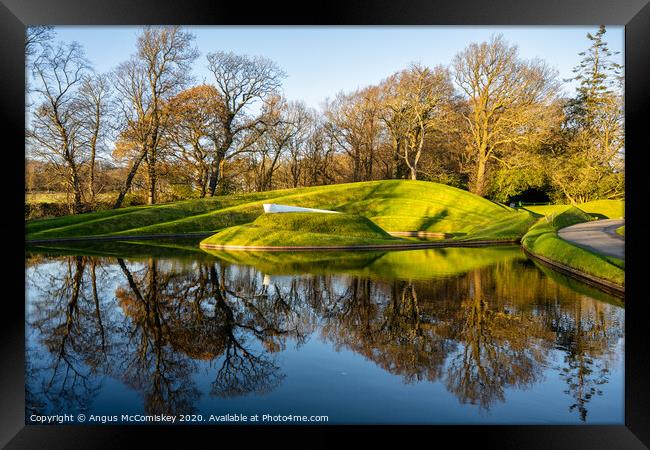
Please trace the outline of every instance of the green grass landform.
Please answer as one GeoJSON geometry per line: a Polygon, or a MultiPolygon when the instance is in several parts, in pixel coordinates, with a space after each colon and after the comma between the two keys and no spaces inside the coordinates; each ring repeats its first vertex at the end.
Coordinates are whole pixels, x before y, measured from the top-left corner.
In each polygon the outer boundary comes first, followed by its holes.
{"type": "MultiPolygon", "coordinates": [[[[482,198],[463,190],[433,182],[397,180],[377,181],[302,188],[189,200],[167,204],[134,207],[48,219],[35,220],[26,222],[26,240],[100,236],[141,236],[161,234],[176,234],[217,232],[228,228],[253,223],[263,212],[262,203],[273,203],[331,210],[366,218],[385,231],[421,231],[452,234],[456,240],[518,240],[535,220],[529,211],[518,211],[482,198]]],[[[358,239],[401,241],[383,235],[367,236],[358,239]]]]}
{"type": "Polygon", "coordinates": [[[620,286],[624,286],[624,261],[616,258],[600,255],[572,244],[560,238],[557,233],[558,229],[591,220],[594,218],[577,207],[569,207],[553,217],[548,216],[541,219],[524,235],[521,242],[523,247],[534,256],[540,256],[561,264],[578,271],[615,284],[620,286]]]}

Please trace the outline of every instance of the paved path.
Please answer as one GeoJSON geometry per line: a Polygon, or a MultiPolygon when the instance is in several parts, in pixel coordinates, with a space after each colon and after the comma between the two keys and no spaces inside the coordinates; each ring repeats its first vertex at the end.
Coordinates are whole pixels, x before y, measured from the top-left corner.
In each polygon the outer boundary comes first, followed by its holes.
{"type": "Polygon", "coordinates": [[[563,239],[582,247],[604,255],[624,259],[624,252],[625,242],[624,237],[617,234],[615,230],[624,224],[624,220],[620,219],[614,219],[612,220],[600,220],[577,224],[559,230],[558,235],[563,239]]]}

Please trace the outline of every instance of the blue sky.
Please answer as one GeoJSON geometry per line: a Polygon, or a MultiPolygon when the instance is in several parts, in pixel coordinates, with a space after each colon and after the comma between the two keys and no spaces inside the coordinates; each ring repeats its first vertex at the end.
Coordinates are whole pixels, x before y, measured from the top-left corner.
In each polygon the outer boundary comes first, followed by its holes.
{"type": "MultiPolygon", "coordinates": [[[[579,61],[578,53],[590,46],[585,33],[597,31],[597,27],[537,26],[486,27],[450,26],[315,27],[311,26],[289,27],[194,26],[188,27],[196,36],[196,43],[201,55],[195,65],[194,74],[199,82],[204,79],[209,82],[211,74],[206,67],[205,53],[221,50],[251,55],[263,55],[275,61],[288,75],[283,84],[284,94],[291,100],[304,100],[309,106],[317,107],[328,97],[332,98],[341,90],[346,92],[378,82],[413,62],[419,62],[427,66],[448,65],[454,56],[471,42],[478,42],[488,39],[492,33],[502,33],[505,39],[518,46],[521,56],[527,58],[539,57],[558,70],[561,78],[570,78],[572,69],[579,61]]],[[[83,47],[97,72],[109,71],[135,51],[135,41],[140,28],[121,26],[66,26],[56,27],[57,39],[68,42],[76,39],[83,47]]],[[[624,27],[607,27],[606,39],[612,51],[621,51],[617,61],[623,64],[624,27]]],[[[573,86],[566,86],[569,93],[573,86]]]]}

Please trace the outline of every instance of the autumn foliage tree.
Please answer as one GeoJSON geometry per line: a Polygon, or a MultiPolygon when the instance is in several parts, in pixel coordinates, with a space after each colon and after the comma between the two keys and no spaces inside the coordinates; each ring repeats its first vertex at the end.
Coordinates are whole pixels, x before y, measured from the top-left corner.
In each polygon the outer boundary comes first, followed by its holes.
{"type": "Polygon", "coordinates": [[[184,167],[190,169],[185,172],[189,184],[199,191],[200,198],[206,197],[209,187],[209,181],[213,176],[215,151],[217,151],[213,137],[218,131],[220,120],[225,114],[225,105],[215,86],[204,84],[187,89],[174,96],[166,105],[168,127],[166,133],[168,137],[167,141],[174,158],[184,167]]]}
{"type": "Polygon", "coordinates": [[[472,43],[455,57],[452,63],[455,81],[469,105],[469,111],[465,113],[467,153],[471,161],[470,190],[479,195],[485,195],[488,185],[488,173],[490,165],[499,163],[511,148],[530,143],[545,132],[545,128],[549,126],[548,111],[557,95],[559,85],[555,80],[557,74],[543,62],[538,60],[525,61],[518,56],[517,47],[509,44],[498,34],[492,37],[488,42],[472,43]]]}

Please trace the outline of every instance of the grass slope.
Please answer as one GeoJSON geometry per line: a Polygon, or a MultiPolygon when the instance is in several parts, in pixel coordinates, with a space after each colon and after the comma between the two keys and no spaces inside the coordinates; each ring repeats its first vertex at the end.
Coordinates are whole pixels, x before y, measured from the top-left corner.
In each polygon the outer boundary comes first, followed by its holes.
{"type": "MultiPolygon", "coordinates": [[[[624,217],[624,200],[598,200],[576,205],[581,210],[597,218],[617,219],[618,218],[624,217]]],[[[573,206],[569,205],[543,205],[539,206],[528,206],[523,209],[545,216],[556,215],[568,210],[573,206]]]]}
{"type": "Polygon", "coordinates": [[[557,230],[575,224],[592,220],[591,216],[576,207],[572,207],[551,218],[543,218],[529,230],[522,239],[522,246],[533,254],[545,257],[580,271],[620,285],[624,285],[624,262],[616,258],[602,256],[585,249],[573,245],[558,236],[557,230]]]}
{"type": "Polygon", "coordinates": [[[390,235],[367,218],[360,216],[348,214],[308,213],[281,213],[277,214],[262,214],[253,223],[228,228],[202,241],[201,244],[216,245],[248,245],[269,246],[354,245],[387,244],[404,241],[390,235]]]}
{"type": "Polygon", "coordinates": [[[383,180],[378,181],[321,186],[216,197],[208,199],[190,200],[160,205],[133,207],[57,218],[30,221],[26,222],[26,239],[33,239],[89,236],[166,234],[219,231],[229,227],[251,223],[263,213],[262,203],[275,203],[334,210],[365,217],[387,231],[424,231],[454,233],[461,239],[471,239],[476,235],[488,237],[493,232],[494,238],[507,240],[521,237],[532,220],[532,215],[525,211],[518,212],[460,189],[436,183],[405,180],[383,180]]]}
{"type": "Polygon", "coordinates": [[[623,225],[615,230],[616,233],[622,236],[625,236],[625,225],[623,225]]]}

